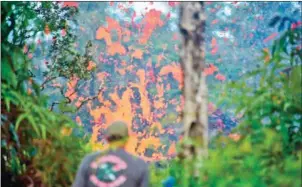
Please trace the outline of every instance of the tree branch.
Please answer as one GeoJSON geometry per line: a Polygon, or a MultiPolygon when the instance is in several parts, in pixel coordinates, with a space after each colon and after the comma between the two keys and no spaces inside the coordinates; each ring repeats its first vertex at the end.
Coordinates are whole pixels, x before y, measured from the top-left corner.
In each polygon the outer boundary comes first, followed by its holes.
{"type": "Polygon", "coordinates": [[[91,97],[89,97],[83,101],[81,103],[77,108],[78,111],[83,105],[89,101],[91,101],[95,99],[96,99],[103,89],[101,89],[103,88],[99,89],[97,94],[95,96],[91,97]]]}
{"type": "Polygon", "coordinates": [[[51,81],[57,78],[58,77],[48,77],[50,78],[46,78],[46,80],[42,83],[40,87],[41,89],[41,91],[43,91],[45,87],[46,84],[51,81]]]}

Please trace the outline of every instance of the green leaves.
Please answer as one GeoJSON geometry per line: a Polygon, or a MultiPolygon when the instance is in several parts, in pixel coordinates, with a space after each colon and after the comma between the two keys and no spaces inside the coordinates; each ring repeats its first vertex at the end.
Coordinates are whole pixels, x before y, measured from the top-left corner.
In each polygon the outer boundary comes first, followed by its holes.
{"type": "MultiPolygon", "coordinates": [[[[91,151],[89,147],[85,146],[84,142],[81,137],[77,137],[72,134],[65,136],[62,133],[62,129],[67,129],[78,128],[77,131],[83,131],[79,127],[66,116],[53,113],[43,104],[40,106],[41,102],[37,99],[35,95],[22,95],[13,90],[5,89],[1,90],[2,93],[6,98],[11,97],[7,101],[11,107],[15,110],[18,108],[18,112],[14,111],[7,113],[7,108],[4,108],[4,114],[15,115],[17,120],[13,121],[12,132],[14,132],[14,142],[10,139],[8,139],[8,143],[1,149],[11,149],[10,147],[15,144],[20,145],[20,149],[5,154],[9,161],[9,168],[17,174],[15,175],[22,175],[22,173],[26,171],[26,168],[22,170],[24,160],[22,155],[28,155],[29,159],[33,161],[32,165],[36,168],[41,168],[50,172],[42,172],[45,184],[57,184],[63,182],[54,182],[58,180],[67,182],[65,175],[60,179],[58,179],[57,175],[53,175],[53,173],[61,172],[66,173],[72,173],[68,179],[68,183],[71,184],[74,174],[80,160],[87,151],[91,151]],[[61,159],[57,159],[58,157],[57,153],[61,154],[60,158],[64,158],[65,155],[73,153],[74,158],[68,163],[61,159]],[[45,166],[45,162],[54,163],[51,172],[48,168],[49,164],[45,166]],[[22,137],[20,143],[18,135],[23,134],[26,139],[22,137]],[[65,163],[64,171],[60,166],[65,163]],[[70,172],[71,168],[76,168],[71,171],[70,172]],[[10,102],[14,99],[14,103],[10,102]]],[[[9,137],[5,133],[5,137],[9,137]]],[[[3,86],[7,87],[8,85],[3,86]]]]}
{"type": "MultiPolygon", "coordinates": [[[[301,65],[297,65],[299,66],[296,66],[292,68],[290,73],[289,76],[288,81],[287,83],[289,88],[292,93],[298,97],[299,97],[299,93],[301,94],[302,77],[302,72],[301,74],[302,68],[302,66],[301,65]]],[[[301,95],[300,96],[301,98],[301,95]]]]}
{"type": "Polygon", "coordinates": [[[61,112],[74,112],[78,109],[74,106],[66,105],[68,104],[64,101],[61,101],[58,106],[61,112]]]}
{"type": "MultiPolygon", "coordinates": [[[[263,59],[260,60],[260,67],[243,77],[238,81],[229,83],[222,91],[220,103],[225,104],[230,108],[236,107],[237,113],[243,113],[243,116],[238,127],[232,131],[241,135],[239,141],[233,141],[228,137],[219,135],[211,141],[213,149],[209,149],[209,158],[203,161],[203,166],[200,170],[200,175],[196,180],[198,185],[195,186],[261,186],[293,186],[297,187],[302,184],[294,178],[301,174],[301,152],[300,148],[302,142],[301,125],[301,117],[302,105],[301,101],[302,91],[301,85],[302,73],[300,56],[292,51],[296,51],[296,46],[300,41],[301,34],[294,30],[287,30],[279,39],[275,41],[272,47],[263,51],[263,59]],[[259,84],[255,85],[249,85],[247,80],[259,78],[259,84]]],[[[190,163],[173,161],[169,166],[170,175],[176,178],[177,186],[189,186],[190,177],[186,176],[187,168],[198,162],[190,163]]],[[[271,24],[276,25],[282,18],[276,17],[271,24]]]]}
{"type": "Polygon", "coordinates": [[[17,120],[15,125],[15,129],[18,130],[18,128],[21,122],[22,121],[27,118],[27,115],[29,114],[25,113],[21,115],[20,115],[17,120]]]}
{"type": "Polygon", "coordinates": [[[17,85],[17,78],[12,69],[10,65],[9,64],[8,58],[3,58],[1,62],[1,79],[2,77],[4,82],[5,81],[10,84],[14,87],[18,86],[17,85]]]}
{"type": "MultiPolygon", "coordinates": [[[[1,24],[1,51],[2,55],[1,70],[1,93],[3,106],[1,107],[2,111],[1,118],[1,160],[3,161],[5,172],[12,174],[12,178],[7,178],[8,182],[14,185],[15,179],[21,178],[25,173],[29,174],[31,178],[35,178],[31,173],[40,173],[43,185],[50,186],[57,186],[59,185],[70,186],[76,171],[78,164],[87,151],[90,151],[90,146],[86,145],[82,139],[72,134],[72,129],[78,128],[76,130],[84,135],[83,129],[80,128],[67,116],[49,111],[47,104],[48,102],[48,97],[40,94],[41,90],[40,85],[30,78],[34,77],[31,58],[27,55],[34,52],[35,45],[25,45],[27,40],[35,38],[37,33],[44,30],[46,24],[48,24],[52,33],[61,33],[61,29],[66,29],[66,34],[55,52],[60,55],[60,51],[65,55],[58,60],[64,64],[59,64],[58,69],[53,69],[48,73],[58,76],[62,75],[68,78],[78,75],[87,78],[89,75],[87,70],[88,62],[92,60],[90,52],[92,45],[88,45],[85,55],[81,55],[75,50],[74,43],[76,38],[70,29],[65,28],[65,23],[69,23],[74,15],[68,17],[68,11],[73,14],[77,11],[74,8],[62,10],[57,3],[49,2],[43,2],[39,5],[35,2],[3,2],[1,8],[1,18],[4,24],[1,24]],[[65,129],[71,129],[69,135],[65,136],[62,132],[65,129]],[[66,155],[73,155],[67,162],[66,155]],[[61,46],[69,50],[62,50],[61,46]],[[71,56],[79,58],[78,59],[70,58],[71,56]],[[31,24],[33,28],[27,29],[31,24]],[[6,20],[11,22],[7,24],[6,20]],[[29,87],[31,92],[27,91],[29,87]],[[48,167],[51,163],[52,167],[48,167]]],[[[66,103],[61,103],[60,107],[63,112],[74,112],[75,108],[66,107],[66,103]]]]}

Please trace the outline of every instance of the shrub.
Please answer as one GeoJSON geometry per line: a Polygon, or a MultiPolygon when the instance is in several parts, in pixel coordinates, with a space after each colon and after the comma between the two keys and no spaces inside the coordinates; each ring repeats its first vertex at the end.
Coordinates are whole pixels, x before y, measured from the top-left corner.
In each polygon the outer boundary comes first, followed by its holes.
{"type": "Polygon", "coordinates": [[[165,173],[165,178],[153,177],[152,182],[153,186],[160,185],[160,181],[165,179],[168,171],[170,176],[165,182],[165,186],[183,187],[210,186],[230,186],[234,187],[238,186],[255,186],[259,187],[274,186],[288,186],[297,187],[301,186],[301,145],[302,141],[301,130],[302,110],[301,95],[301,65],[302,53],[300,44],[301,38],[301,28],[288,29],[279,39],[275,41],[270,52],[267,49],[263,51],[263,63],[259,68],[238,81],[228,84],[225,89],[229,94],[222,98],[223,102],[228,105],[237,109],[236,113],[242,115],[241,121],[238,127],[232,131],[240,135],[240,140],[234,140],[229,137],[219,135],[212,140],[208,158],[200,161],[196,160],[191,161],[188,159],[181,161],[177,158],[169,162],[169,166],[166,171],[159,171],[153,168],[152,172],[156,172],[165,173]],[[192,176],[192,168],[197,164],[202,164],[197,177],[192,176]],[[253,87],[247,83],[250,78],[260,80],[258,85],[253,87]],[[173,177],[176,182],[174,184],[168,183],[173,177]]]}

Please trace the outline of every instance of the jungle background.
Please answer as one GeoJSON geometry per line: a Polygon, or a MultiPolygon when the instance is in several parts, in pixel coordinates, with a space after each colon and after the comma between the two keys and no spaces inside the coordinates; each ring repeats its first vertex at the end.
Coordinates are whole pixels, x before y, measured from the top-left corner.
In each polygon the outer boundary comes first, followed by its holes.
{"type": "Polygon", "coordinates": [[[205,2],[206,25],[205,32],[206,59],[207,67],[204,72],[207,77],[209,96],[208,110],[210,142],[208,158],[202,161],[191,159],[179,160],[176,156],[179,150],[178,142],[182,140],[182,131],[181,114],[184,99],[182,95],[183,75],[179,61],[180,35],[178,26],[179,18],[179,2],[1,2],[1,177],[3,186],[70,186],[80,161],[87,152],[106,149],[108,145],[103,139],[104,131],[110,123],[117,119],[122,119],[128,123],[131,136],[127,147],[128,151],[151,163],[151,186],[301,186],[301,70],[301,2],[205,2]],[[192,168],[197,162],[200,166],[198,176],[192,175],[192,168]]]}

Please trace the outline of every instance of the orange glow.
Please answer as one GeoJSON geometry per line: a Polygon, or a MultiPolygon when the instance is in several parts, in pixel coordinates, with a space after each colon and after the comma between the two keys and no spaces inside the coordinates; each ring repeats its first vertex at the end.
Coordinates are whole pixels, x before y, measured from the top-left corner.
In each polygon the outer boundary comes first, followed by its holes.
{"type": "MultiPolygon", "coordinates": [[[[140,69],[135,73],[138,78],[139,82],[137,83],[130,82],[128,86],[120,98],[117,93],[118,85],[113,93],[109,94],[111,99],[116,105],[116,109],[113,111],[109,108],[113,104],[104,98],[101,93],[98,97],[99,100],[103,105],[94,109],[88,106],[88,110],[95,121],[100,121],[102,116],[105,117],[105,122],[98,124],[94,125],[92,129],[93,133],[91,139],[92,146],[96,149],[105,149],[106,145],[97,142],[98,137],[99,133],[102,129],[106,129],[112,122],[118,119],[122,119],[129,125],[129,129],[131,129],[133,119],[134,115],[130,109],[134,107],[138,107],[142,109],[142,114],[141,118],[145,119],[151,123],[149,128],[158,130],[156,134],[160,133],[161,134],[165,133],[165,131],[160,123],[155,121],[152,116],[154,116],[151,111],[151,104],[148,97],[146,88],[147,82],[145,71],[140,69]],[[130,100],[133,96],[133,92],[131,88],[137,87],[140,94],[141,98],[139,106],[132,105],[130,100]]],[[[143,134],[139,133],[137,134],[129,130],[130,135],[129,141],[126,147],[126,150],[131,153],[139,155],[144,155],[146,148],[151,147],[157,149],[161,146],[163,146],[159,138],[151,136],[144,138],[140,138],[143,134]]],[[[157,97],[154,101],[154,107],[160,109],[158,108],[166,109],[167,105],[163,97],[164,93],[164,87],[162,83],[156,84],[158,93],[157,97]]],[[[154,153],[151,159],[144,156],[141,156],[146,160],[150,159],[152,160],[165,158],[159,153],[154,153]]],[[[98,78],[101,79],[107,76],[105,73],[98,73],[98,78]]],[[[164,72],[174,71],[174,68],[168,68],[166,71],[164,68],[164,72]]],[[[117,71],[121,73],[126,69],[121,68],[117,68],[117,71]]],[[[156,116],[163,117],[164,113],[163,113],[156,116]]],[[[168,133],[172,134],[175,132],[170,130],[168,133]]],[[[174,148],[171,148],[170,152],[173,152],[174,148]]],[[[174,105],[176,102],[174,100],[174,105]]]]}
{"type": "Polygon", "coordinates": [[[163,26],[164,22],[161,19],[161,12],[154,9],[151,9],[145,16],[142,22],[143,26],[144,24],[143,33],[139,41],[140,44],[146,44],[153,32],[156,28],[156,27],[160,27],[163,26]]]}
{"type": "Polygon", "coordinates": [[[143,51],[140,49],[135,49],[135,50],[132,55],[132,58],[142,59],[143,55],[143,51]]]}
{"type": "Polygon", "coordinates": [[[67,2],[63,2],[63,7],[78,7],[78,2],[73,2],[69,1],[67,2]]]}
{"type": "Polygon", "coordinates": [[[167,65],[162,68],[159,74],[160,75],[168,75],[166,74],[171,73],[173,74],[173,78],[177,80],[179,84],[179,88],[181,89],[183,85],[183,75],[182,70],[180,66],[180,64],[173,63],[168,65],[167,65]]]}
{"type": "Polygon", "coordinates": [[[115,42],[115,43],[110,44],[112,45],[107,45],[107,51],[110,56],[114,56],[116,54],[124,55],[126,54],[126,50],[123,45],[122,46],[119,42],[115,42]]]}
{"type": "Polygon", "coordinates": [[[109,45],[113,42],[111,40],[111,36],[110,34],[105,28],[101,27],[100,26],[96,33],[96,39],[100,40],[103,39],[104,39],[107,45],[109,45]]]}
{"type": "Polygon", "coordinates": [[[83,126],[81,119],[79,116],[76,116],[76,121],[79,126],[83,126]]]}
{"type": "Polygon", "coordinates": [[[240,140],[241,137],[240,134],[236,133],[232,133],[228,135],[230,136],[229,137],[233,140],[236,141],[236,142],[240,140]]]}
{"type": "Polygon", "coordinates": [[[135,154],[136,154],[135,148],[136,149],[138,143],[138,139],[137,136],[131,135],[133,136],[130,136],[125,149],[130,153],[135,154]]]}
{"type": "Polygon", "coordinates": [[[124,35],[123,42],[127,42],[131,40],[130,39],[131,33],[129,29],[124,29],[123,34],[124,35]]]}
{"type": "Polygon", "coordinates": [[[218,49],[217,41],[216,38],[213,37],[211,43],[212,50],[211,51],[212,56],[213,55],[217,53],[218,49]]]}
{"type": "Polygon", "coordinates": [[[116,30],[118,35],[119,41],[121,41],[122,36],[122,32],[121,27],[117,21],[109,17],[106,17],[107,24],[108,24],[107,28],[109,31],[110,32],[114,30],[116,30]]]}
{"type": "Polygon", "coordinates": [[[87,69],[89,71],[96,67],[96,65],[93,61],[89,61],[89,63],[87,69]]]}
{"type": "Polygon", "coordinates": [[[79,107],[84,100],[85,100],[84,97],[79,97],[75,104],[76,107],[79,107]]]}
{"type": "Polygon", "coordinates": [[[174,142],[173,142],[169,148],[168,151],[168,155],[170,156],[175,154],[176,152],[176,146],[174,142]]]}
{"type": "Polygon", "coordinates": [[[214,74],[214,72],[218,71],[218,68],[212,64],[211,63],[209,67],[204,69],[203,73],[205,76],[214,74]]]}
{"type": "Polygon", "coordinates": [[[74,88],[76,87],[78,80],[78,78],[74,77],[72,78],[71,78],[67,85],[67,90],[65,94],[65,96],[69,98],[72,101],[76,99],[77,97],[77,93],[76,93],[74,88]]]}
{"type": "MultiPolygon", "coordinates": [[[[103,150],[108,148],[108,144],[98,140],[103,134],[103,131],[113,122],[117,120],[123,120],[128,124],[130,136],[126,148],[127,151],[142,157],[146,160],[161,160],[176,153],[176,145],[172,141],[171,145],[164,145],[168,142],[161,142],[160,136],[165,135],[172,135],[176,133],[172,128],[167,129],[163,124],[172,121],[180,122],[180,117],[175,113],[167,115],[168,107],[175,107],[177,112],[181,112],[184,102],[183,97],[168,100],[165,99],[167,92],[171,89],[171,85],[168,81],[167,77],[171,73],[173,77],[178,83],[179,90],[183,88],[183,74],[179,63],[173,62],[167,65],[168,58],[165,55],[166,49],[172,47],[165,44],[162,45],[162,54],[158,55],[152,63],[152,56],[145,60],[146,55],[152,55],[151,49],[152,45],[146,45],[155,30],[164,25],[164,21],[161,20],[162,12],[153,9],[146,13],[141,23],[137,27],[140,31],[138,38],[138,43],[129,46],[132,32],[116,20],[106,16],[106,24],[99,27],[96,32],[96,40],[103,40],[106,44],[106,52],[101,51],[97,62],[90,62],[87,69],[91,69],[98,65],[96,74],[98,87],[101,89],[97,99],[102,104],[95,106],[93,101],[88,101],[85,105],[94,123],[92,130],[92,135],[90,140],[93,150],[103,150]],[[130,75],[134,78],[132,81],[128,80],[127,85],[122,86],[115,84],[112,89],[110,81],[115,79],[115,75],[122,78],[130,75]],[[102,63],[108,64],[113,66],[116,73],[111,74],[102,70],[102,63]],[[145,152],[147,148],[154,149],[154,153],[149,157],[144,156],[145,152]],[[168,151],[168,155],[163,155],[158,149],[167,146],[168,151]],[[113,41],[113,31],[117,32],[118,39],[113,41]],[[127,59],[119,59],[112,56],[119,56],[130,57],[127,59]],[[134,65],[134,58],[139,63],[134,65]],[[154,94],[150,94],[152,88],[154,94]],[[140,68],[141,65],[146,68],[140,68]]],[[[78,79],[70,81],[66,95],[73,93],[78,79]]],[[[77,96],[77,94],[73,94],[75,106],[79,106],[86,98],[77,96]]],[[[176,33],[172,33],[171,37],[176,39],[180,36],[176,33]]],[[[78,124],[82,125],[82,120],[78,116],[76,120],[78,124]]]]}
{"type": "Polygon", "coordinates": [[[143,111],[143,115],[145,118],[146,119],[150,118],[151,115],[150,111],[151,111],[150,107],[150,103],[147,95],[146,84],[145,75],[145,71],[143,70],[139,70],[137,71],[137,75],[139,78],[140,82],[139,84],[131,83],[129,84],[131,85],[138,88],[140,93],[141,93],[141,103],[140,105],[143,111]]]}
{"type": "Polygon", "coordinates": [[[148,138],[146,138],[141,140],[139,147],[138,145],[137,153],[145,154],[143,153],[145,153],[145,149],[150,147],[153,146],[154,146],[155,149],[158,149],[161,145],[162,147],[162,145],[159,138],[157,138],[152,136],[148,138]]]}

